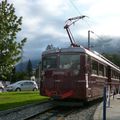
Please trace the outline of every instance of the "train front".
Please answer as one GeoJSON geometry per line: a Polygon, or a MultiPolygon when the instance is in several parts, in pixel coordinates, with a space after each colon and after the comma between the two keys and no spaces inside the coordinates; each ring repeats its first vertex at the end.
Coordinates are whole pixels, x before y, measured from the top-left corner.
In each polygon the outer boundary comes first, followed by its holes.
{"type": "MultiPolygon", "coordinates": [[[[70,52],[70,51],[66,49],[66,50],[53,50],[43,52],[42,57],[42,68],[41,75],[40,90],[40,94],[44,96],[48,96],[53,98],[56,99],[74,98],[78,98],[82,96],[83,96],[84,90],[85,89],[79,90],[84,86],[78,83],[80,82],[80,53],[76,52],[70,52]]],[[[82,77],[81,79],[84,79],[83,73],[81,72],[82,73],[82,77]]],[[[81,64],[84,64],[84,63],[81,62],[81,64]]],[[[85,65],[81,65],[83,66],[85,65]]]]}

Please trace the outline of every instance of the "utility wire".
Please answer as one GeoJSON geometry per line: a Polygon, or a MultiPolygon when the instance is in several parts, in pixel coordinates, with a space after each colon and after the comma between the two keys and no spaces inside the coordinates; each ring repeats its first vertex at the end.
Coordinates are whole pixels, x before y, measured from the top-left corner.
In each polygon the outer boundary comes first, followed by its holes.
{"type": "Polygon", "coordinates": [[[72,0],[69,0],[72,5],[74,8],[79,14],[80,15],[82,15],[78,8],[76,6],[73,2],[72,0]]]}
{"type": "MultiPolygon", "coordinates": [[[[75,4],[72,0],[69,0],[71,4],[78,13],[79,15],[83,15],[81,13],[75,4]]],[[[87,25],[91,30],[91,25],[89,24],[87,20],[83,19],[82,19],[87,25]]],[[[88,16],[88,18],[89,18],[89,17],[88,16]]]]}
{"type": "Polygon", "coordinates": [[[101,40],[105,40],[100,36],[98,35],[94,32],[93,34],[99,38],[101,40]]]}
{"type": "MultiPolygon", "coordinates": [[[[79,15],[83,15],[81,13],[75,4],[72,0],[69,0],[69,1],[74,8],[78,13],[79,15]]],[[[91,25],[89,24],[90,20],[89,23],[87,20],[83,19],[82,19],[87,25],[90,29],[92,29],[91,25]]],[[[103,38],[98,35],[94,32],[93,34],[99,38],[101,40],[105,40],[103,38]]],[[[88,18],[89,18],[89,17],[88,16],[88,18]]]]}

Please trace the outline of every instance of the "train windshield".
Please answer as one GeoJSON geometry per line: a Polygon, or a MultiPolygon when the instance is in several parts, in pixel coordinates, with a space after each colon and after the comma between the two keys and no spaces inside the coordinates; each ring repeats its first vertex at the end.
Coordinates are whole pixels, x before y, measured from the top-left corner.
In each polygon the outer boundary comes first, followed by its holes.
{"type": "Polygon", "coordinates": [[[60,55],[60,63],[59,68],[62,69],[80,69],[80,55],[60,55]]]}
{"type": "Polygon", "coordinates": [[[43,69],[46,69],[57,68],[57,56],[53,55],[54,56],[45,56],[43,59],[43,69]]]}

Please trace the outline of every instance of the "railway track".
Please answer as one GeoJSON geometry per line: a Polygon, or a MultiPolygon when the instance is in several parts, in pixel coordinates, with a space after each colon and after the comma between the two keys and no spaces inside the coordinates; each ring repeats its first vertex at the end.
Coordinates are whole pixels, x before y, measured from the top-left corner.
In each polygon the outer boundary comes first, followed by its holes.
{"type": "Polygon", "coordinates": [[[93,120],[93,116],[98,104],[99,103],[96,103],[92,104],[94,103],[91,104],[87,106],[74,107],[58,106],[54,107],[51,109],[45,111],[34,116],[32,116],[26,119],[27,120],[93,120]]]}
{"type": "Polygon", "coordinates": [[[36,115],[40,113],[42,113],[50,109],[51,109],[56,106],[55,102],[50,100],[49,101],[45,101],[40,103],[33,104],[20,107],[10,110],[5,110],[7,111],[0,112],[0,120],[24,120],[36,115]]]}
{"type": "Polygon", "coordinates": [[[69,107],[63,106],[59,106],[57,102],[53,101],[49,100],[51,101],[47,101],[45,102],[39,103],[32,105],[26,106],[19,108],[17,108],[11,111],[8,110],[8,111],[2,113],[1,111],[0,114],[0,120],[11,120],[9,119],[14,120],[92,120],[92,117],[96,108],[98,104],[99,103],[93,104],[91,104],[87,106],[73,107],[75,106],[69,107]]]}
{"type": "Polygon", "coordinates": [[[58,106],[56,107],[51,109],[37,115],[29,118],[25,120],[62,120],[67,116],[70,114],[71,114],[77,110],[79,108],[71,107],[73,108],[69,107],[66,107],[58,106]]]}

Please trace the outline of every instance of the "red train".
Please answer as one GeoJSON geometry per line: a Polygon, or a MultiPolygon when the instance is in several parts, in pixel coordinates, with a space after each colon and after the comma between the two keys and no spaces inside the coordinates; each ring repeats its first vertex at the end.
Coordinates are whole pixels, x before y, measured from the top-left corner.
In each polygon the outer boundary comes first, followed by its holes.
{"type": "Polygon", "coordinates": [[[88,50],[83,47],[68,47],[70,48],[54,49],[48,50],[42,53],[42,74],[40,86],[40,91],[41,95],[47,96],[51,97],[55,99],[62,99],[69,98],[83,100],[89,101],[103,96],[103,89],[105,82],[108,82],[110,86],[112,82],[111,90],[113,88],[117,90],[119,89],[120,75],[120,68],[99,54],[97,53],[92,52],[88,50]]]}
{"type": "Polygon", "coordinates": [[[41,95],[51,97],[55,99],[77,99],[85,101],[90,101],[99,98],[103,96],[103,89],[105,84],[107,83],[110,87],[108,87],[112,90],[113,88],[115,92],[119,90],[120,76],[120,68],[101,55],[95,52],[88,50],[83,47],[78,45],[73,42],[74,40],[69,28],[70,26],[80,19],[84,18],[86,16],[77,16],[79,17],[69,18],[68,21],[69,21],[64,27],[66,30],[70,39],[71,43],[71,47],[59,49],[54,49],[56,48],[45,50],[42,54],[42,69],[40,85],[40,91],[41,95]]]}

